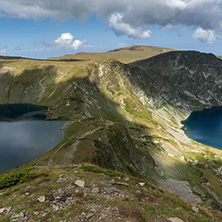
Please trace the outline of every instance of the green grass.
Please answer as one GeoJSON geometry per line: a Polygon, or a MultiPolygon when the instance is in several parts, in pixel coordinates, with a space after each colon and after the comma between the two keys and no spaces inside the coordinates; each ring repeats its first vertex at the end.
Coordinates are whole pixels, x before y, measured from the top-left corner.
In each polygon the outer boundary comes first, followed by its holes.
{"type": "MultiPolygon", "coordinates": [[[[207,164],[214,169],[218,169],[222,164],[221,159],[215,159],[216,151],[206,151],[206,146],[202,146],[196,143],[175,142],[175,138],[166,131],[170,126],[178,130],[178,115],[182,119],[185,114],[168,103],[155,108],[147,104],[143,105],[133,90],[136,86],[144,91],[149,99],[154,93],[147,88],[151,85],[134,85],[127,74],[127,67],[113,60],[101,62],[105,59],[116,59],[128,63],[162,53],[167,49],[152,47],[136,46],[105,53],[80,53],[76,55],[69,55],[55,59],[56,61],[45,60],[41,61],[28,60],[24,59],[7,61],[6,59],[0,61],[2,66],[9,66],[15,69],[15,73],[8,73],[0,75],[0,84],[1,92],[0,99],[1,103],[32,103],[47,106],[51,109],[47,117],[52,118],[61,117],[73,121],[65,130],[65,136],[59,145],[49,152],[25,165],[29,167],[33,164],[46,165],[53,155],[53,164],[73,164],[85,162],[91,162],[107,168],[116,169],[138,176],[140,169],[136,168],[135,162],[145,168],[147,177],[150,181],[154,181],[159,175],[154,166],[159,164],[166,177],[189,181],[191,185],[201,188],[198,172],[190,168],[188,164],[179,160],[180,155],[188,159],[201,161],[196,166],[203,170],[212,183],[213,190],[218,194],[221,188],[214,171],[208,172],[205,166],[207,164]],[[65,155],[72,151],[72,146],[82,135],[99,127],[102,127],[98,132],[83,137],[69,163],[65,155]],[[167,155],[157,155],[154,162],[153,155],[161,150],[167,151],[165,153],[175,153],[179,156],[174,158],[167,155]],[[102,65],[108,70],[101,79],[98,73],[98,68],[102,65]],[[57,61],[60,59],[79,59],[83,61],[57,61]],[[120,95],[125,102],[122,108],[119,103],[120,95]],[[171,122],[169,123],[159,116],[158,112],[171,122]],[[144,134],[150,136],[145,136],[146,142],[141,139],[144,134]],[[154,140],[160,141],[159,145],[154,144],[154,140]],[[162,144],[170,144],[165,146],[161,148],[162,144]],[[191,152],[192,148],[198,152],[191,152]],[[70,101],[70,106],[65,105],[70,101]],[[111,124],[107,125],[108,119],[111,124]],[[126,84],[121,85],[121,81],[126,84]]],[[[1,189],[26,182],[41,176],[41,170],[18,169],[4,174],[0,174],[0,183],[1,189]]],[[[84,172],[91,172],[111,176],[119,175],[119,172],[103,169],[93,166],[84,166],[84,172]]],[[[156,69],[160,68],[166,64],[161,64],[156,69]]],[[[168,69],[166,71],[167,75],[171,75],[168,69]]],[[[137,76],[141,73],[131,73],[137,76]]],[[[217,155],[221,156],[218,150],[217,155]]]]}
{"type": "Polygon", "coordinates": [[[82,166],[79,168],[84,170],[84,171],[96,173],[101,173],[108,176],[113,177],[119,176],[119,177],[123,176],[123,174],[119,172],[112,170],[107,169],[103,169],[93,165],[84,165],[86,166],[82,166]]]}
{"type": "Polygon", "coordinates": [[[0,189],[8,188],[17,184],[21,184],[31,180],[38,177],[43,176],[48,176],[48,174],[44,171],[37,170],[34,168],[24,168],[26,169],[22,169],[14,170],[8,173],[4,173],[0,175],[0,189]]]}

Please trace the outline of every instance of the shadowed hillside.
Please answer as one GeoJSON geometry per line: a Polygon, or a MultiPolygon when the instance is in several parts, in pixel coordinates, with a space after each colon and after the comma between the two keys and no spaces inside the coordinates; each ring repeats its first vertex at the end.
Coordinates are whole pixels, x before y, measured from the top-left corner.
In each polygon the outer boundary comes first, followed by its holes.
{"type": "Polygon", "coordinates": [[[54,119],[62,118],[68,121],[64,127],[65,137],[54,149],[21,167],[35,166],[54,169],[56,165],[73,165],[86,162],[95,164],[103,168],[115,170],[161,186],[187,201],[206,206],[211,209],[221,210],[221,181],[222,154],[220,150],[205,146],[189,139],[184,133],[181,122],[194,110],[198,110],[216,105],[221,105],[221,72],[222,62],[213,55],[196,52],[168,52],[145,60],[137,61],[137,58],[147,58],[163,51],[166,49],[134,46],[103,53],[82,53],[72,56],[67,55],[56,59],[42,60],[12,59],[0,59],[0,82],[1,90],[0,103],[31,103],[48,107],[47,119],[54,119]],[[128,65],[120,62],[135,62],[128,65]]]}

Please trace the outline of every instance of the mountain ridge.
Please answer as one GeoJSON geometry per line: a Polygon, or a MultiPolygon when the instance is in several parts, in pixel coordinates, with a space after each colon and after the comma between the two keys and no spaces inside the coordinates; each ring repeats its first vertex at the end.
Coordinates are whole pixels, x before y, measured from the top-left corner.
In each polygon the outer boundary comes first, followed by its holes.
{"type": "Polygon", "coordinates": [[[17,61],[9,63],[1,60],[0,78],[1,94],[0,103],[30,103],[48,106],[47,118],[51,119],[60,118],[65,118],[70,121],[64,126],[65,138],[53,150],[23,166],[24,167],[35,165],[46,167],[51,167],[58,165],[80,164],[84,162],[92,163],[104,168],[108,168],[126,173],[160,185],[169,191],[169,187],[182,187],[183,189],[170,190],[184,199],[206,206],[211,209],[221,209],[221,182],[222,155],[221,151],[198,143],[188,138],[182,129],[181,121],[187,118],[192,111],[216,105],[221,105],[221,70],[216,66],[222,62],[214,56],[195,52],[185,52],[179,51],[165,53],[148,59],[129,64],[124,64],[112,58],[108,60],[84,61],[54,61],[50,60],[36,61],[17,61]],[[201,93],[197,90],[201,79],[201,93]],[[203,96],[207,91],[211,97],[203,96]],[[195,58],[202,58],[198,63],[195,58]]]}
{"type": "Polygon", "coordinates": [[[132,46],[121,48],[116,49],[105,52],[90,53],[80,52],[74,55],[69,54],[61,57],[52,57],[45,60],[55,60],[78,61],[84,60],[87,61],[101,61],[105,59],[114,59],[118,60],[123,63],[128,63],[132,62],[136,60],[144,59],[150,57],[166,52],[170,51],[174,51],[174,49],[158,47],[150,46],[133,45],[135,46],[132,46]]]}

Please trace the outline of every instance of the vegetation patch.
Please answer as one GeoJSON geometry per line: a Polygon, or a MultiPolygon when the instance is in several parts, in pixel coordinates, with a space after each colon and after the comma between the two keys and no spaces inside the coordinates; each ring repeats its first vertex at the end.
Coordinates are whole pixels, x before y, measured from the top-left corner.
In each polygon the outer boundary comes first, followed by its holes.
{"type": "Polygon", "coordinates": [[[31,180],[36,178],[40,176],[48,176],[48,175],[44,170],[43,172],[38,170],[36,171],[32,166],[31,168],[27,168],[23,169],[14,170],[11,172],[5,173],[0,175],[0,189],[8,188],[9,187],[18,184],[24,183],[31,180]]]}

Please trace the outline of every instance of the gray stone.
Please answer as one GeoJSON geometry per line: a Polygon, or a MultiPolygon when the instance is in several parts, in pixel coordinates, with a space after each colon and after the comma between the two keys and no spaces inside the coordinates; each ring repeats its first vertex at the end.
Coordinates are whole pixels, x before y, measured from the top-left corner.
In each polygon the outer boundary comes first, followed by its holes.
{"type": "Polygon", "coordinates": [[[86,213],[86,218],[89,219],[95,215],[92,213],[88,213],[87,215],[86,213]]]}
{"type": "Polygon", "coordinates": [[[129,187],[130,185],[128,183],[120,182],[116,182],[117,185],[125,186],[129,187]]]}
{"type": "Polygon", "coordinates": [[[113,193],[114,192],[118,192],[118,193],[122,192],[118,189],[114,187],[105,187],[104,190],[109,194],[113,193]]]}
{"type": "Polygon", "coordinates": [[[0,208],[0,213],[3,213],[5,210],[5,208],[0,208]]]}
{"type": "Polygon", "coordinates": [[[22,212],[21,212],[17,214],[13,214],[11,218],[12,219],[17,219],[25,217],[24,213],[22,212]]]}
{"type": "Polygon", "coordinates": [[[45,196],[40,196],[37,200],[40,202],[45,202],[46,199],[45,196]]]}
{"type": "Polygon", "coordinates": [[[199,208],[195,207],[192,207],[192,210],[196,213],[200,212],[199,211],[199,208]]]}
{"type": "Polygon", "coordinates": [[[59,206],[58,205],[54,205],[53,203],[52,208],[53,211],[58,211],[59,210],[59,206]]]}
{"type": "Polygon", "coordinates": [[[166,220],[173,222],[185,222],[179,218],[175,217],[174,218],[172,217],[170,218],[169,218],[166,220]]]}
{"type": "Polygon", "coordinates": [[[6,193],[7,191],[8,193],[8,188],[6,191],[2,192],[0,192],[0,196],[6,193]]]}
{"type": "Polygon", "coordinates": [[[85,184],[85,181],[81,180],[76,180],[75,185],[79,186],[80,187],[84,188],[85,184]]]}
{"type": "Polygon", "coordinates": [[[116,184],[114,179],[113,179],[109,181],[102,181],[100,182],[104,185],[112,185],[116,184]]]}
{"type": "Polygon", "coordinates": [[[12,207],[11,206],[9,207],[2,208],[4,209],[4,212],[9,213],[11,211],[12,207]]]}
{"type": "Polygon", "coordinates": [[[99,189],[100,188],[96,187],[92,189],[92,193],[99,193],[99,189]]]}
{"type": "Polygon", "coordinates": [[[146,184],[144,182],[140,182],[139,184],[140,186],[144,186],[146,184]]]}

